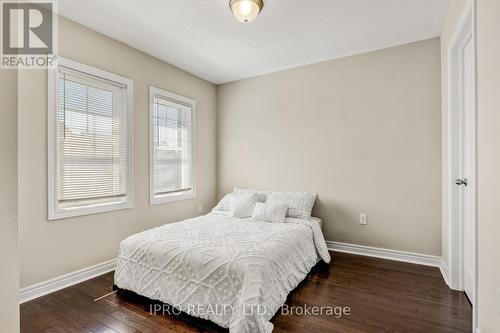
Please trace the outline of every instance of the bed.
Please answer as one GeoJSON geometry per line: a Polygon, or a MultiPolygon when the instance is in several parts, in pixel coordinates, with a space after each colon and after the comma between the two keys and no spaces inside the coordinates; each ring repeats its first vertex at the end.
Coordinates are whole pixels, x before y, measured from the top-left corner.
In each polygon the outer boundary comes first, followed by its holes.
{"type": "Polygon", "coordinates": [[[269,321],[284,303],[288,295],[307,275],[313,266],[321,260],[329,262],[330,258],[318,219],[286,218],[285,223],[273,223],[256,221],[251,218],[235,218],[224,212],[213,212],[203,216],[165,225],[130,236],[121,242],[115,275],[115,286],[121,290],[129,291],[170,305],[192,316],[209,320],[233,333],[260,332],[271,332],[274,326],[269,321]]]}

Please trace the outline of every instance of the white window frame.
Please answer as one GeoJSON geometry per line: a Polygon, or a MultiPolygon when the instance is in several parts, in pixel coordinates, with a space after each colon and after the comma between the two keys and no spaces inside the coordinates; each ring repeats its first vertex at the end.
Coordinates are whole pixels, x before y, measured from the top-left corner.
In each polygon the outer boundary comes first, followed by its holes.
{"type": "Polygon", "coordinates": [[[48,219],[53,220],[65,218],[99,213],[131,208],[134,206],[134,169],[133,146],[133,119],[134,113],[133,84],[133,80],[81,63],[68,59],[62,57],[58,57],[58,66],[63,66],[83,73],[119,83],[126,86],[127,96],[128,146],[128,175],[127,198],[125,202],[95,204],[80,207],[62,208],[58,208],[57,187],[57,118],[58,96],[58,68],[50,69],[47,71],[48,111],[47,142],[48,140],[48,219]]]}
{"type": "Polygon", "coordinates": [[[196,131],[196,100],[186,97],[153,86],[149,86],[149,91],[149,160],[150,168],[149,172],[150,194],[150,204],[153,205],[182,200],[192,199],[196,198],[196,185],[197,181],[196,177],[197,171],[197,166],[196,131]],[[155,195],[154,190],[154,143],[153,139],[154,131],[154,99],[156,95],[176,103],[185,105],[191,108],[191,129],[192,173],[192,190],[188,192],[167,194],[159,195],[155,195]]]}

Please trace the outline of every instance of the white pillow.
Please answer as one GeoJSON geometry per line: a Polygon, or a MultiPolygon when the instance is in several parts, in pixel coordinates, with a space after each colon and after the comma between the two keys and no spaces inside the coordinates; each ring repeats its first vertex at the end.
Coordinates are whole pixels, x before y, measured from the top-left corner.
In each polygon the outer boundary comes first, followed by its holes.
{"type": "Polygon", "coordinates": [[[247,189],[235,187],[234,186],[233,193],[239,194],[244,193],[256,193],[258,202],[266,202],[267,198],[272,192],[273,191],[263,191],[251,189],[247,189]]]}
{"type": "Polygon", "coordinates": [[[261,203],[257,203],[254,212],[252,216],[253,219],[259,221],[264,221],[276,223],[284,223],[288,207],[286,204],[261,203]]]}
{"type": "Polygon", "coordinates": [[[284,192],[277,192],[273,191],[269,196],[267,202],[275,204],[284,204],[288,205],[287,217],[306,218],[311,217],[311,213],[316,199],[316,194],[306,193],[284,192]]]}
{"type": "Polygon", "coordinates": [[[235,194],[230,197],[230,203],[231,207],[230,208],[231,216],[239,218],[251,217],[254,211],[257,200],[257,193],[243,193],[241,194],[235,194]]]}
{"type": "Polygon", "coordinates": [[[233,195],[233,193],[228,193],[230,194],[226,194],[212,210],[213,211],[230,211],[230,202],[231,198],[233,195]]]}

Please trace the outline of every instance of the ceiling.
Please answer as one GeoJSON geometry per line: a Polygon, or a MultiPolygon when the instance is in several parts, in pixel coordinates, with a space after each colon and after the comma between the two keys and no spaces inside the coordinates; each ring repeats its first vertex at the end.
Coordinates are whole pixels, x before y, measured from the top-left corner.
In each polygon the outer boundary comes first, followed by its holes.
{"type": "Polygon", "coordinates": [[[235,19],[229,9],[228,0],[59,0],[59,13],[70,19],[216,84],[227,82],[336,58],[426,39],[439,36],[450,0],[264,0],[264,9],[254,22],[244,25],[235,19]]]}

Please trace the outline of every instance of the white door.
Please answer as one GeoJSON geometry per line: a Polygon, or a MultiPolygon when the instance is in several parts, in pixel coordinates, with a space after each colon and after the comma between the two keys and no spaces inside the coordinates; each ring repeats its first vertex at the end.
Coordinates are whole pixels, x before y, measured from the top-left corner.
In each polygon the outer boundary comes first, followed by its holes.
{"type": "Polygon", "coordinates": [[[474,303],[474,278],[475,256],[475,221],[476,217],[475,184],[475,122],[474,59],[474,49],[472,39],[469,39],[462,51],[461,73],[462,101],[462,113],[460,125],[460,161],[459,172],[461,178],[457,179],[456,183],[459,187],[460,197],[460,218],[463,223],[462,244],[463,256],[462,270],[463,288],[473,305],[474,303]]]}

